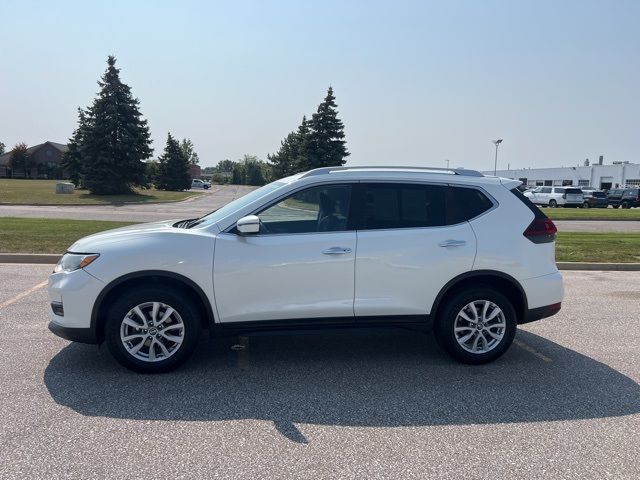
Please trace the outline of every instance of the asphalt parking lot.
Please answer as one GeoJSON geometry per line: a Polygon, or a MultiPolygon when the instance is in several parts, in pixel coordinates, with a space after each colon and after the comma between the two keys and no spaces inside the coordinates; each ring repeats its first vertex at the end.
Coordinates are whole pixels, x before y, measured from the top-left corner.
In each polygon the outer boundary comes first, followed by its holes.
{"type": "Polygon", "coordinates": [[[250,338],[248,351],[232,351],[233,339],[203,340],[191,362],[177,372],[148,377],[123,370],[104,350],[59,339],[48,332],[46,291],[43,284],[52,266],[0,264],[0,478],[327,478],[550,478],[637,479],[640,471],[640,272],[564,272],[567,294],[562,311],[555,317],[522,327],[511,350],[495,363],[477,368],[454,363],[438,350],[431,337],[400,331],[250,338]]]}

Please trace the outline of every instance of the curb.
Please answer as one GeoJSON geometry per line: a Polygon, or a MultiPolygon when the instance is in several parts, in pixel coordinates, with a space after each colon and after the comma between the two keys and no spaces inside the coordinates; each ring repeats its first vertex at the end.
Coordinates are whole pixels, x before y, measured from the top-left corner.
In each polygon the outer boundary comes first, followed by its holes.
{"type": "Polygon", "coordinates": [[[640,271],[640,263],[598,263],[576,262],[557,262],[558,269],[561,270],[588,271],[640,271]]]}
{"type": "MultiPolygon", "coordinates": [[[[598,263],[576,262],[557,262],[557,266],[559,270],[590,271],[640,271],[640,263],[598,263]]],[[[56,264],[61,256],[58,254],[35,254],[13,253],[0,253],[0,263],[33,264],[56,264]]]]}

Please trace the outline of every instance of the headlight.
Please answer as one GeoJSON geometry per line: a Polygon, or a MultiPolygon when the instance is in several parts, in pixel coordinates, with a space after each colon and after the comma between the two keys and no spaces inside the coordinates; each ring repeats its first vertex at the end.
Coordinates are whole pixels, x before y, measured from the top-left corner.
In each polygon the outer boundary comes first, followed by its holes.
{"type": "Polygon", "coordinates": [[[83,254],[65,253],[61,258],[55,268],[53,273],[67,272],[71,272],[78,269],[83,268],[90,264],[99,257],[99,254],[83,254]]]}

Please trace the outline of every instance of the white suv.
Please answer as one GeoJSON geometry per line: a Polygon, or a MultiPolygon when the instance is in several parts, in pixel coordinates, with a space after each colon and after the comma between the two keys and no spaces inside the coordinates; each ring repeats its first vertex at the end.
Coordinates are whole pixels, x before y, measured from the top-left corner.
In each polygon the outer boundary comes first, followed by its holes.
{"type": "Polygon", "coordinates": [[[143,372],[165,371],[187,360],[204,329],[215,335],[249,333],[261,331],[388,326],[434,331],[439,344],[457,360],[475,364],[491,361],[505,352],[513,341],[517,325],[553,315],[560,310],[563,293],[562,278],[555,264],[555,225],[517,190],[518,181],[485,176],[475,171],[426,169],[411,167],[339,167],[318,169],[271,183],[201,218],[145,224],[113,230],[83,238],[71,246],[50,277],[51,331],[64,338],[87,343],[106,342],[114,357],[126,367],[143,372]]]}
{"type": "Polygon", "coordinates": [[[525,196],[529,198],[534,204],[539,205],[553,207],[563,206],[568,207],[582,207],[584,202],[584,196],[582,191],[580,188],[572,187],[538,187],[524,193],[525,196]]]}

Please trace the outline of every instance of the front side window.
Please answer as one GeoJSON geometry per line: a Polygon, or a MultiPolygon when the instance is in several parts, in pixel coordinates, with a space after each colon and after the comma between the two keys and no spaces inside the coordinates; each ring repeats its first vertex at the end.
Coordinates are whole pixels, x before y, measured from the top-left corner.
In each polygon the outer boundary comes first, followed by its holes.
{"type": "Polygon", "coordinates": [[[564,188],[556,188],[555,191],[555,193],[564,194],[566,191],[566,189],[564,188]]]}
{"type": "Polygon", "coordinates": [[[446,225],[445,190],[443,186],[430,185],[398,184],[363,184],[362,215],[358,229],[388,229],[430,227],[446,225]]]}
{"type": "Polygon", "coordinates": [[[314,187],[297,192],[260,212],[258,216],[261,222],[260,233],[265,234],[286,234],[345,231],[348,227],[348,220],[351,197],[351,185],[329,185],[314,187]]]}

